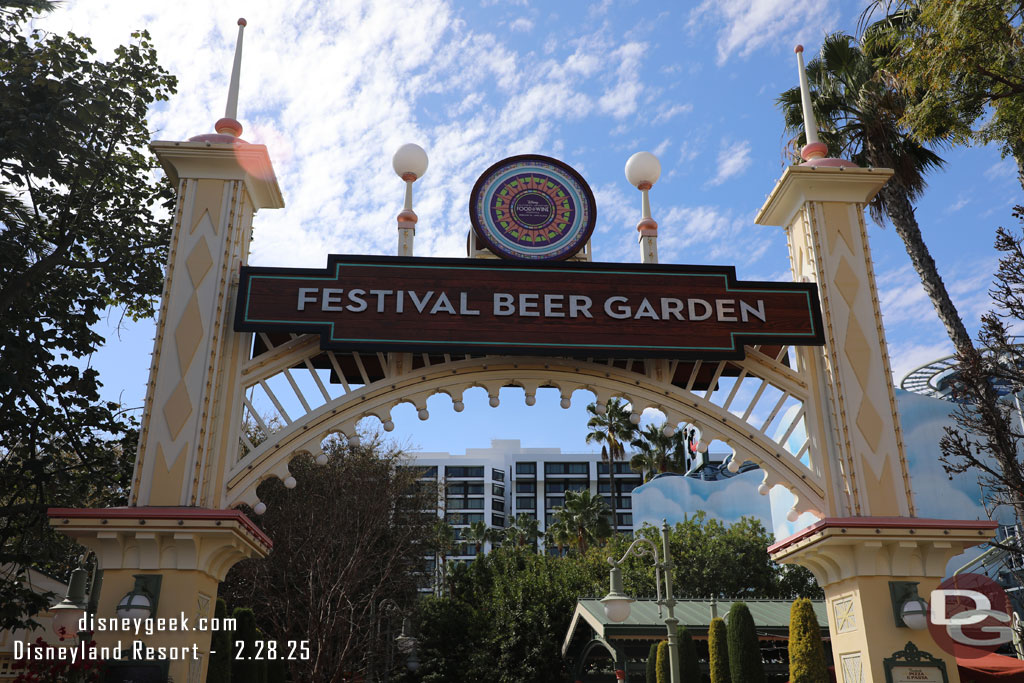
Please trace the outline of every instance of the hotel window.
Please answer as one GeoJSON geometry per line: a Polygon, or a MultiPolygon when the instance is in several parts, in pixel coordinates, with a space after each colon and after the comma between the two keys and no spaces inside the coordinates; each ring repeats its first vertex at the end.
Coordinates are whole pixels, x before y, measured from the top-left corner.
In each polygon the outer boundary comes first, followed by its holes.
{"type": "Polygon", "coordinates": [[[535,509],[536,505],[536,498],[532,496],[520,496],[516,498],[516,505],[518,509],[535,509]]]}
{"type": "Polygon", "coordinates": [[[516,493],[532,494],[536,492],[536,482],[516,482],[516,493]]]}
{"type": "Polygon", "coordinates": [[[505,489],[504,485],[498,484],[492,484],[492,495],[499,496],[503,497],[505,493],[505,489]]]}
{"type": "Polygon", "coordinates": [[[536,476],[536,462],[516,462],[516,475],[536,476]]]}
{"type": "Polygon", "coordinates": [[[492,469],[492,480],[499,482],[504,482],[505,478],[505,474],[502,470],[492,469]]]}
{"type": "Polygon", "coordinates": [[[450,477],[467,478],[483,478],[484,474],[484,468],[481,466],[477,467],[463,466],[450,466],[446,468],[446,476],[450,477]]]}

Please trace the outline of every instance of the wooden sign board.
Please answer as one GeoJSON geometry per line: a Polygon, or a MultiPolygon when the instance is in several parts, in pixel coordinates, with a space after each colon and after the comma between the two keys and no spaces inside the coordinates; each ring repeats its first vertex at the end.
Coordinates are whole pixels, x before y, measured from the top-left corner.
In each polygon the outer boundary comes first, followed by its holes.
{"type": "Polygon", "coordinates": [[[601,357],[667,357],[679,359],[742,359],[745,343],[822,345],[824,341],[817,288],[815,284],[737,281],[733,267],[569,262],[532,263],[483,260],[330,255],[326,269],[242,267],[234,330],[254,332],[320,333],[324,349],[601,357]]]}
{"type": "Polygon", "coordinates": [[[908,642],[904,649],[895,653],[890,657],[882,659],[887,683],[948,683],[949,679],[944,661],[928,652],[920,650],[913,642],[908,642]]]}

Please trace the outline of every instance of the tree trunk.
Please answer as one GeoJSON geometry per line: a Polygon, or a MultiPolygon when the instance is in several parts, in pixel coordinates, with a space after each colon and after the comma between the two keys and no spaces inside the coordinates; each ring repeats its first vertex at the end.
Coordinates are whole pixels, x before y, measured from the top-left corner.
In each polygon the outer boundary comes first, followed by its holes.
{"type": "MultiPolygon", "coordinates": [[[[1015,443],[1010,434],[1010,427],[999,408],[999,397],[990,381],[990,377],[978,371],[982,366],[982,356],[971,339],[924,242],[909,199],[899,186],[891,181],[879,191],[885,201],[887,214],[904,243],[915,270],[957,352],[959,366],[970,370],[961,373],[961,380],[970,383],[971,394],[976,398],[975,408],[990,437],[989,445],[1001,467],[1003,480],[1020,492],[1024,492],[1024,484],[1015,474],[1013,464],[1017,458],[1015,443]]],[[[1024,505],[1019,500],[1014,506],[1019,519],[1024,519],[1024,505]]],[[[1020,177],[1024,184],[1024,174],[1020,177]]]]}
{"type": "Polygon", "coordinates": [[[958,353],[973,353],[974,345],[948,292],[924,241],[911,204],[905,192],[891,180],[880,191],[885,202],[886,212],[892,222],[897,233],[905,244],[906,250],[927,294],[958,353]]]}
{"type": "Polygon", "coordinates": [[[616,513],[617,504],[615,486],[614,466],[615,462],[614,453],[612,448],[608,448],[608,455],[607,460],[609,468],[609,479],[611,499],[612,528],[614,533],[618,534],[617,511],[616,513]]]}

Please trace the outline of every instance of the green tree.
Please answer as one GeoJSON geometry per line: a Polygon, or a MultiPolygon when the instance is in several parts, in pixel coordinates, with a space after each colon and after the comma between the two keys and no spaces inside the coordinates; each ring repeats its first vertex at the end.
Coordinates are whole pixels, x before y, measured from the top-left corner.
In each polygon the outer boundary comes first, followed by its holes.
{"type": "Polygon", "coordinates": [[[477,623],[478,615],[474,607],[464,601],[446,597],[426,596],[417,603],[415,620],[421,666],[418,672],[421,683],[452,683],[474,680],[474,676],[481,674],[476,680],[486,680],[486,670],[480,672],[475,669],[478,661],[481,632],[487,628],[487,623],[477,623]]]}
{"type": "Polygon", "coordinates": [[[331,440],[325,447],[326,464],[319,465],[305,455],[289,461],[289,471],[297,485],[291,490],[276,478],[262,483],[257,493],[268,508],[255,521],[274,541],[274,551],[267,558],[246,560],[232,567],[220,589],[229,605],[250,605],[268,636],[279,641],[308,640],[313,657],[288,662],[292,679],[316,683],[335,680],[339,670],[361,675],[378,663],[388,631],[379,628],[381,603],[392,600],[400,612],[412,611],[425,558],[433,552],[430,541],[432,515],[424,514],[433,502],[433,495],[418,487],[418,472],[407,466],[402,452],[385,447],[378,439],[366,435],[358,447],[331,440]]]}
{"type": "Polygon", "coordinates": [[[728,637],[727,629],[724,619],[716,617],[709,623],[709,659],[710,679],[711,683],[731,683],[730,672],[728,637]]]}
{"type": "Polygon", "coordinates": [[[451,588],[443,606],[435,599],[428,603],[429,613],[420,608],[417,618],[422,642],[429,645],[420,655],[425,670],[430,659],[431,681],[466,682],[485,680],[513,683],[524,681],[562,683],[567,675],[559,647],[574,611],[578,597],[607,589],[607,570],[597,571],[580,557],[557,557],[533,552],[526,546],[507,544],[477,559],[469,565],[456,567],[451,574],[451,588]],[[452,626],[455,619],[463,620],[469,627],[452,626]]]}
{"type": "Polygon", "coordinates": [[[546,548],[557,548],[558,554],[563,555],[565,547],[572,544],[575,538],[568,524],[563,520],[557,516],[548,523],[545,532],[545,542],[546,548]]]}
{"type": "Polygon", "coordinates": [[[625,445],[631,442],[636,428],[630,420],[630,413],[627,409],[627,405],[617,398],[611,398],[603,407],[595,403],[587,405],[587,412],[591,416],[587,424],[588,432],[586,436],[586,443],[601,443],[602,461],[608,465],[610,490],[612,503],[612,526],[614,533],[618,531],[617,517],[615,513],[620,495],[615,479],[615,469],[616,463],[625,459],[625,445]]]}
{"type": "Polygon", "coordinates": [[[1024,6],[1016,0],[958,0],[951,5],[947,0],[874,0],[865,12],[865,20],[880,8],[891,14],[865,31],[865,40],[882,42],[888,53],[884,66],[897,77],[903,89],[914,94],[901,119],[920,141],[947,139],[957,143],[998,143],[1004,156],[1012,156],[1016,161],[1020,183],[1024,186],[1024,6]]]}
{"type": "Polygon", "coordinates": [[[586,553],[588,546],[608,538],[612,532],[609,520],[610,513],[602,497],[594,497],[588,489],[576,492],[572,491],[565,491],[565,505],[554,508],[553,512],[557,524],[564,527],[576,550],[581,553],[586,553]]]}
{"type": "Polygon", "coordinates": [[[635,451],[630,460],[630,468],[634,471],[643,473],[645,483],[657,474],[666,472],[685,473],[687,449],[694,434],[692,428],[688,427],[675,431],[671,437],[664,434],[663,428],[650,423],[643,429],[636,432],[630,444],[635,451]]]}
{"type": "Polygon", "coordinates": [[[678,636],[680,667],[680,676],[682,683],[701,683],[702,679],[702,674],[693,637],[685,627],[678,627],[678,636]]]}
{"type": "Polygon", "coordinates": [[[529,547],[535,549],[537,540],[543,535],[539,530],[539,521],[525,513],[520,513],[505,530],[503,536],[504,543],[516,547],[529,547]]]}
{"type": "Polygon", "coordinates": [[[829,683],[829,677],[820,628],[810,600],[803,598],[794,601],[791,608],[788,649],[789,653],[789,667],[790,683],[829,683]]]}
{"type": "Polygon", "coordinates": [[[485,544],[492,536],[491,531],[485,521],[477,521],[470,524],[465,533],[464,540],[473,545],[475,549],[475,555],[481,554],[485,544]]]}
{"type": "MultiPolygon", "coordinates": [[[[156,160],[146,147],[149,137],[146,117],[148,106],[173,94],[176,80],[159,66],[148,33],[135,33],[131,45],[119,47],[111,61],[97,61],[90,39],[73,34],[63,36],[30,28],[34,8],[45,9],[49,3],[23,2],[0,11],[0,356],[0,486],[0,567],[20,567],[64,561],[68,546],[56,541],[47,526],[46,509],[51,506],[82,506],[88,500],[77,496],[124,485],[122,447],[132,436],[133,422],[118,404],[100,400],[98,372],[81,363],[102,345],[104,339],[93,329],[103,312],[115,307],[134,319],[153,315],[152,302],[161,291],[170,223],[160,212],[172,206],[173,193],[165,179],[156,180],[156,160]]],[[[0,575],[1,628],[13,627],[47,601],[19,584],[15,575],[0,575]]]]}
{"type": "Polygon", "coordinates": [[[657,654],[656,677],[657,683],[671,683],[671,665],[668,642],[663,640],[658,643],[657,650],[657,654]]]}
{"type": "MultiPolygon", "coordinates": [[[[209,660],[207,679],[210,683],[230,683],[233,655],[232,631],[222,628],[212,632],[210,649],[212,653],[209,660]]],[[[214,616],[222,626],[227,618],[227,604],[222,598],[218,598],[215,607],[214,616]]]]}
{"type": "Polygon", "coordinates": [[[730,609],[727,626],[728,640],[728,652],[731,680],[746,683],[765,683],[764,671],[756,628],[748,607],[742,602],[735,602],[730,609]]]}
{"type": "Polygon", "coordinates": [[[646,683],[657,683],[657,663],[658,647],[659,643],[656,642],[651,645],[646,663],[645,676],[646,683]]]}

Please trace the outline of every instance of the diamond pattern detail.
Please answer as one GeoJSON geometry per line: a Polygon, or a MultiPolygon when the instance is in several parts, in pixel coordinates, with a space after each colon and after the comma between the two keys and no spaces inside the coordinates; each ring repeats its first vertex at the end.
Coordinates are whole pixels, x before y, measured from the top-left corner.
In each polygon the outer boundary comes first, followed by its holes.
{"type": "Polygon", "coordinates": [[[841,295],[848,305],[852,308],[858,292],[860,288],[860,282],[854,271],[845,258],[841,258],[836,271],[835,283],[841,295]]]}
{"type": "Polygon", "coordinates": [[[862,434],[869,445],[873,453],[877,453],[883,425],[882,419],[877,411],[870,402],[865,400],[861,402],[860,408],[857,416],[856,423],[862,434]]]}
{"type": "Polygon", "coordinates": [[[848,204],[833,202],[824,202],[823,207],[825,225],[829,227],[829,250],[833,253],[838,243],[836,235],[840,236],[847,247],[852,253],[858,253],[854,250],[853,223],[848,204]]]}
{"type": "Polygon", "coordinates": [[[833,601],[833,611],[836,625],[837,633],[845,633],[857,630],[857,621],[854,606],[854,602],[853,598],[846,598],[833,601]]]}
{"type": "Polygon", "coordinates": [[[191,252],[186,260],[186,266],[193,286],[197,288],[214,263],[205,237],[200,236],[198,242],[191,252]]]}
{"type": "Polygon", "coordinates": [[[172,440],[176,439],[180,431],[188,419],[192,411],[192,406],[184,378],[181,379],[164,406],[163,412],[172,440]]]}
{"type": "Polygon", "coordinates": [[[844,344],[844,350],[862,390],[866,390],[869,381],[872,362],[872,353],[866,337],[858,322],[851,317],[849,323],[844,344]]]}
{"type": "Polygon", "coordinates": [[[220,219],[221,202],[224,186],[224,181],[211,179],[198,180],[193,205],[191,233],[195,232],[196,228],[204,216],[208,215],[214,235],[218,232],[218,223],[220,219]]]}
{"type": "Polygon", "coordinates": [[[843,683],[863,683],[863,677],[861,656],[860,652],[850,654],[841,655],[842,679],[843,683]]]}
{"type": "Polygon", "coordinates": [[[174,332],[181,372],[184,376],[203,338],[203,324],[196,293],[194,291],[174,332]]]}

